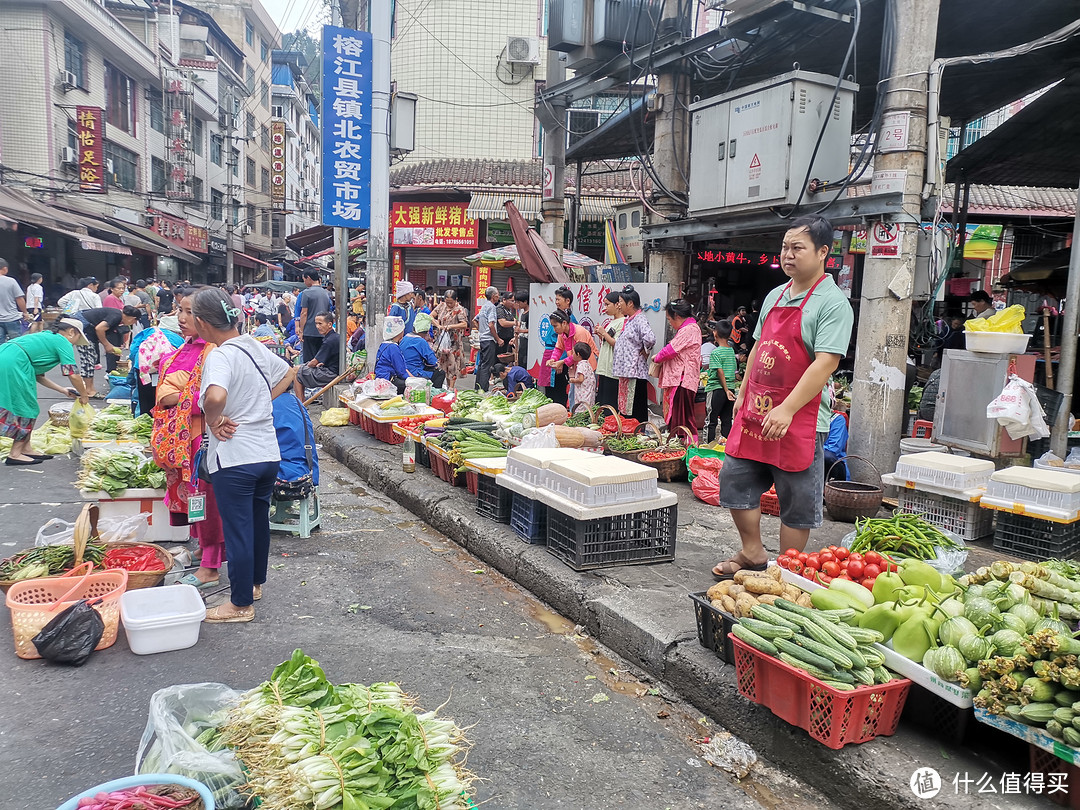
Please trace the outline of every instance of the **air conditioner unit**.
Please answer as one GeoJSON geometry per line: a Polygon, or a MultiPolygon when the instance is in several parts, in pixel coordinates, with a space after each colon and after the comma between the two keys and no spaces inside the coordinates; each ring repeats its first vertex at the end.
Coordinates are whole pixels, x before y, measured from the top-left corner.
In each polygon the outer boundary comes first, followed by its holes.
{"type": "Polygon", "coordinates": [[[76,149],[69,147],[64,147],[62,153],[62,164],[69,165],[75,165],[77,162],[77,154],[76,149]]]}
{"type": "Polygon", "coordinates": [[[540,45],[538,37],[519,37],[509,36],[507,40],[506,51],[508,64],[540,64],[540,45]]]}
{"type": "Polygon", "coordinates": [[[71,71],[64,70],[61,74],[61,86],[62,90],[66,91],[77,88],[79,86],[78,77],[71,71]]]}

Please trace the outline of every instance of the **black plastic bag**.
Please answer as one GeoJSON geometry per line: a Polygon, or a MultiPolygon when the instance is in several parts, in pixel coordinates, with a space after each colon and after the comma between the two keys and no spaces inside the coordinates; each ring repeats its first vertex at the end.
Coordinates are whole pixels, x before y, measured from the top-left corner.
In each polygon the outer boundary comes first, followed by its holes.
{"type": "Polygon", "coordinates": [[[81,666],[87,661],[104,634],[104,621],[100,615],[87,600],[81,600],[60,613],[47,624],[32,640],[40,656],[45,659],[74,666],[81,666]]]}

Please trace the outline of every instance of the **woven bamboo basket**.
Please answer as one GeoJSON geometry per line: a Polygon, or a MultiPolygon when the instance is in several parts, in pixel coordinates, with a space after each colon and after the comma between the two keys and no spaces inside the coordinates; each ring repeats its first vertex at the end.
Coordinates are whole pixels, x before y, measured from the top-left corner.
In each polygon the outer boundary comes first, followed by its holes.
{"type": "MultiPolygon", "coordinates": [[[[686,463],[686,450],[684,446],[681,456],[660,461],[645,461],[640,456],[649,451],[639,451],[636,461],[641,464],[652,467],[657,470],[658,478],[668,483],[674,480],[680,480],[686,477],[687,472],[686,463]]],[[[642,427],[651,428],[657,435],[660,446],[661,450],[666,443],[665,438],[656,426],[651,423],[644,423],[642,427]]],[[[688,442],[692,444],[693,436],[681,426],[676,429],[686,432],[688,442]]]]}
{"type": "Polygon", "coordinates": [[[883,499],[883,484],[880,472],[872,462],[860,456],[848,455],[845,459],[839,460],[830,467],[829,473],[839,464],[852,459],[856,459],[869,465],[877,476],[879,484],[875,485],[853,481],[827,481],[824,488],[824,502],[829,516],[833,521],[854,523],[858,519],[875,517],[881,507],[883,499]]]}

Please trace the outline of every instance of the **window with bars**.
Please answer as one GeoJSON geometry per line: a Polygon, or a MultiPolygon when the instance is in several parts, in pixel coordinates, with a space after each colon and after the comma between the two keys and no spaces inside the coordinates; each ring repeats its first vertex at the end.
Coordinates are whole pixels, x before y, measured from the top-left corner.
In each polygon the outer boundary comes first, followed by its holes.
{"type": "Polygon", "coordinates": [[[273,215],[271,223],[271,234],[272,238],[279,238],[283,236],[284,228],[284,215],[273,215]]]}
{"type": "Polygon", "coordinates": [[[270,232],[270,214],[268,210],[264,210],[261,214],[261,234],[264,236],[269,236],[270,232]]]}
{"type": "Polygon", "coordinates": [[[156,157],[151,157],[151,191],[157,193],[165,193],[167,182],[166,165],[164,160],[156,157]]]}
{"type": "Polygon", "coordinates": [[[196,177],[192,179],[192,201],[196,203],[202,203],[204,200],[204,181],[200,178],[196,177]]]}
{"type": "Polygon", "coordinates": [[[210,159],[213,164],[218,166],[222,166],[223,152],[223,136],[214,133],[211,137],[210,155],[210,159]]]}
{"type": "Polygon", "coordinates": [[[111,185],[129,191],[137,191],[138,181],[138,156],[134,153],[109,141],[104,142],[104,156],[107,162],[111,162],[112,170],[109,179],[111,185]]]}
{"type": "Polygon", "coordinates": [[[256,166],[255,161],[251,158],[246,158],[246,182],[249,187],[254,188],[256,181],[256,166]]]}
{"type": "Polygon", "coordinates": [[[267,126],[263,126],[261,130],[261,140],[260,142],[263,149],[269,151],[271,147],[271,139],[270,128],[267,126]]]}
{"type": "Polygon", "coordinates": [[[270,194],[270,170],[263,168],[261,171],[261,181],[260,188],[263,194],[270,194]]]}
{"type": "Polygon", "coordinates": [[[233,177],[239,177],[240,152],[238,148],[233,147],[230,151],[230,159],[229,166],[233,177]]]}
{"type": "Polygon", "coordinates": [[[194,118],[192,124],[192,136],[193,150],[196,155],[203,156],[205,149],[205,123],[200,119],[194,118]]]}
{"type": "Polygon", "coordinates": [[[269,109],[270,101],[269,86],[266,81],[260,81],[260,102],[263,108],[269,109]]]}
{"type": "Polygon", "coordinates": [[[160,133],[164,133],[165,129],[164,114],[164,102],[163,93],[158,90],[151,89],[148,94],[150,121],[151,128],[160,133]]]}
{"type": "Polygon", "coordinates": [[[65,32],[64,54],[65,58],[65,70],[73,74],[76,78],[78,87],[85,89],[86,85],[86,57],[85,44],[80,40],[69,33],[65,32]]]}
{"type": "Polygon", "coordinates": [[[224,197],[223,193],[215,189],[211,189],[210,208],[211,219],[216,220],[224,220],[223,209],[224,197]]]}
{"type": "Polygon", "coordinates": [[[230,208],[231,208],[230,216],[233,226],[238,226],[240,223],[240,211],[241,205],[239,201],[233,198],[230,208]]]}
{"type": "Polygon", "coordinates": [[[245,40],[248,45],[254,46],[254,41],[255,37],[254,28],[251,22],[245,22],[245,40]]]}
{"type": "Polygon", "coordinates": [[[246,116],[247,132],[247,138],[254,138],[257,133],[257,123],[254,114],[249,112],[246,116]]]}
{"type": "Polygon", "coordinates": [[[247,204],[246,223],[250,231],[254,233],[256,225],[256,207],[252,204],[247,204]]]}

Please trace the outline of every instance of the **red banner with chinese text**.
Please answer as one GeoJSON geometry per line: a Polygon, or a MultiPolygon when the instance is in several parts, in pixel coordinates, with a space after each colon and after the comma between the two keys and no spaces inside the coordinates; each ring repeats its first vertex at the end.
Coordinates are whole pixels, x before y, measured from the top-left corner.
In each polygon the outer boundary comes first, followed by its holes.
{"type": "Polygon", "coordinates": [[[478,313],[482,304],[486,302],[485,293],[488,287],[491,286],[491,268],[482,265],[478,265],[473,269],[474,281],[474,292],[475,312],[478,313]]]}
{"type": "Polygon", "coordinates": [[[404,280],[403,250],[392,250],[392,275],[390,287],[391,298],[393,298],[394,291],[398,282],[404,280]]]}
{"type": "Polygon", "coordinates": [[[77,162],[79,173],[79,183],[80,191],[88,193],[106,193],[105,179],[103,113],[101,107],[77,106],[76,111],[77,162]]]}
{"type": "Polygon", "coordinates": [[[206,228],[191,225],[184,220],[150,209],[149,213],[153,220],[151,229],[160,236],[168,241],[193,252],[208,253],[208,232],[206,228]]]}
{"type": "Polygon", "coordinates": [[[478,221],[467,217],[468,203],[419,202],[395,202],[392,207],[391,222],[392,245],[398,247],[459,248],[476,248],[478,244],[478,221]]]}
{"type": "Polygon", "coordinates": [[[285,122],[275,121],[271,125],[271,207],[276,210],[283,210],[286,206],[286,133],[285,122]]]}

